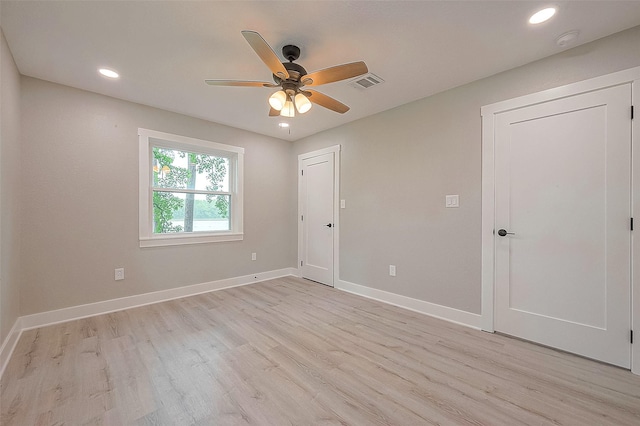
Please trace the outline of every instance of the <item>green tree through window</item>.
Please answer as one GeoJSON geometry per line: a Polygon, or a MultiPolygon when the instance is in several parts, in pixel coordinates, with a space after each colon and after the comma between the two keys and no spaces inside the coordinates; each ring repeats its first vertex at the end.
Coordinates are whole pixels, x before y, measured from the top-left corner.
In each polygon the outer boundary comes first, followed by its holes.
{"type": "Polygon", "coordinates": [[[228,193],[228,174],[229,162],[228,158],[158,147],[153,147],[153,232],[159,234],[165,233],[194,232],[194,219],[208,220],[215,219],[229,219],[230,198],[229,194],[214,194],[210,192],[223,192],[228,193]],[[182,225],[172,223],[179,220],[182,225]]]}

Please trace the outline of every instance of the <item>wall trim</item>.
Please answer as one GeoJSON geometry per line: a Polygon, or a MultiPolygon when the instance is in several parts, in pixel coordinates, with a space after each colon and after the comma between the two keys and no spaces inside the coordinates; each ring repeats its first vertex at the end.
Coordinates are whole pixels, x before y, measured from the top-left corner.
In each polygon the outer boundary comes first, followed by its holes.
{"type": "MultiPolygon", "coordinates": [[[[299,269],[290,267],[277,270],[175,288],[65,308],[57,310],[28,315],[17,318],[10,332],[0,348],[0,377],[1,377],[23,331],[31,329],[137,307],[196,295],[255,283],[286,276],[294,276],[299,277],[299,269]]],[[[461,325],[481,330],[481,315],[476,314],[372,288],[342,280],[336,280],[336,289],[444,320],[461,325]]]]}
{"type": "Polygon", "coordinates": [[[74,306],[57,310],[43,312],[19,317],[0,348],[0,378],[16,346],[22,332],[31,329],[123,310],[201,294],[209,292],[247,285],[291,275],[297,275],[297,269],[291,267],[281,269],[214,281],[130,296],[87,304],[74,306]]]}
{"type": "Polygon", "coordinates": [[[295,268],[285,268],[277,270],[191,285],[103,301],[34,314],[21,317],[23,330],[27,330],[59,323],[147,305],[229,288],[246,285],[295,274],[295,268]]]}
{"type": "Polygon", "coordinates": [[[14,324],[4,341],[0,347],[0,379],[3,373],[14,350],[22,333],[22,324],[21,317],[18,317],[14,323],[14,324]]]}
{"type": "Polygon", "coordinates": [[[482,315],[476,314],[441,305],[377,289],[372,288],[342,280],[337,280],[335,288],[337,289],[357,295],[430,316],[450,322],[480,330],[482,323],[482,315]]]}

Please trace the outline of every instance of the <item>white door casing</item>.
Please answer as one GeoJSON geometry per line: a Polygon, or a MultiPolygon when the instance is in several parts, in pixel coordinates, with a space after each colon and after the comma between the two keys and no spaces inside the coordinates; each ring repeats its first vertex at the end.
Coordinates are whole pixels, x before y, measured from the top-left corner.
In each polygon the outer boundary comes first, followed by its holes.
{"type": "Polygon", "coordinates": [[[495,329],[499,331],[623,367],[630,368],[630,178],[631,131],[630,124],[631,86],[627,84],[520,108],[498,114],[495,123],[495,159],[496,227],[514,233],[496,237],[496,286],[495,329]]]}
{"type": "Polygon", "coordinates": [[[307,278],[333,287],[337,274],[337,267],[338,215],[337,209],[338,201],[338,184],[339,146],[323,150],[299,155],[298,175],[299,183],[299,197],[298,220],[299,226],[298,263],[301,277],[307,278]]]}
{"type": "MultiPolygon", "coordinates": [[[[626,106],[618,107],[616,115],[627,121],[622,132],[637,134],[640,130],[637,119],[630,122],[629,91],[631,87],[632,103],[638,100],[637,84],[640,80],[640,67],[482,107],[483,139],[482,226],[482,329],[488,331],[500,330],[512,322],[510,317],[501,323],[497,311],[506,306],[515,313],[550,321],[558,317],[597,334],[604,329],[614,330],[614,322],[630,324],[614,332],[627,348],[607,350],[607,343],[603,344],[605,356],[613,356],[607,362],[629,366],[634,374],[640,374],[640,344],[629,345],[629,328],[640,330],[640,281],[637,277],[640,270],[640,257],[634,247],[637,231],[629,233],[629,220],[640,197],[640,150],[632,150],[630,167],[628,148],[610,145],[594,147],[590,153],[570,156],[572,151],[576,154],[577,145],[560,152],[554,144],[556,157],[539,170],[533,169],[525,163],[514,160],[508,173],[515,173],[516,188],[508,189],[499,185],[500,174],[505,172],[498,163],[504,161],[505,150],[499,146],[501,120],[519,124],[512,128],[519,138],[529,137],[534,130],[536,119],[529,123],[526,114],[537,115],[550,122],[568,116],[570,120],[588,120],[587,128],[578,129],[588,137],[603,130],[602,126],[598,129],[597,118],[607,114],[611,100],[593,103],[597,91],[617,86],[618,95],[626,98],[626,106]],[[514,263],[499,262],[504,253],[521,257],[539,250],[526,235],[542,227],[547,233],[540,241],[553,248],[582,226],[591,227],[581,247],[591,247],[591,253],[581,249],[582,256],[594,256],[593,251],[599,251],[609,264],[586,262],[584,270],[562,264],[559,260],[564,250],[556,250],[557,258],[547,255],[546,264],[537,269],[516,258],[514,263]],[[589,307],[589,312],[581,312],[571,305],[571,290],[564,295],[560,289],[545,284],[531,292],[524,292],[527,287],[524,283],[516,284],[511,293],[499,292],[500,281],[524,273],[531,280],[544,275],[546,270],[554,270],[556,279],[563,274],[585,277],[591,287],[583,290],[580,305],[589,307]],[[540,191],[540,186],[549,185],[564,163],[568,167],[566,171],[579,192],[593,185],[588,198],[572,210],[562,205],[571,190],[563,192],[567,188],[552,188],[551,194],[540,191]],[[591,107],[579,108],[568,114],[537,114],[552,101],[562,100],[558,105],[573,109],[569,104],[579,98],[583,94],[582,101],[590,99],[591,107]],[[607,288],[592,277],[598,274],[612,286],[613,280],[623,281],[630,276],[631,296],[626,289],[608,296],[607,302],[597,296],[607,288]],[[531,198],[543,198],[550,214],[546,222],[537,205],[529,206],[523,192],[528,192],[531,198]],[[608,206],[609,211],[604,211],[604,206],[598,211],[588,207],[604,196],[608,202],[617,197],[618,208],[608,206]],[[604,163],[604,158],[597,158],[603,149],[623,163],[620,167],[604,163]],[[581,182],[581,176],[585,176],[585,164],[590,161],[600,170],[588,175],[594,182],[581,182]],[[552,303],[541,309],[538,302],[545,292],[553,296],[558,303],[552,303]],[[532,174],[542,181],[538,189],[527,187],[525,177],[532,174]],[[511,207],[525,213],[513,218],[499,212],[506,209],[507,213],[511,207]],[[618,179],[620,183],[615,187],[605,189],[603,173],[608,181],[618,179]],[[493,236],[501,228],[517,233],[505,237],[493,236]],[[621,227],[605,230],[605,219],[607,226],[616,221],[623,222],[621,227]],[[629,265],[629,256],[615,252],[626,245],[631,252],[629,265]],[[567,221],[570,216],[575,216],[574,221],[562,227],[554,222],[567,221]],[[624,361],[624,353],[630,354],[630,360],[624,361]],[[631,167],[632,177],[624,177],[631,167]],[[590,211],[579,214],[580,209],[590,211]],[[516,117],[520,112],[526,116],[516,117]],[[600,226],[592,226],[599,221],[600,226]]],[[[570,346],[588,344],[590,337],[580,336],[572,331],[555,330],[558,326],[541,323],[527,326],[534,334],[546,329],[563,336],[572,351],[578,352],[570,346]]],[[[509,155],[528,155],[535,164],[533,156],[540,152],[518,145],[509,155]]],[[[579,259],[580,252],[565,246],[570,265],[585,261],[579,259]]],[[[599,354],[586,356],[601,358],[599,354]]]]}

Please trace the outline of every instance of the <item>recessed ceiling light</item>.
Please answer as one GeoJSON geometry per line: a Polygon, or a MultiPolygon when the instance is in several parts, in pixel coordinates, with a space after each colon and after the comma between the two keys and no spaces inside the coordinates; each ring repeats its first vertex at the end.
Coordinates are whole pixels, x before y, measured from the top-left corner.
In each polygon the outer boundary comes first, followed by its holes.
{"type": "Polygon", "coordinates": [[[101,68],[98,70],[100,74],[106,77],[113,79],[115,79],[119,77],[119,74],[116,72],[110,69],[105,68],[101,68]]]}
{"type": "Polygon", "coordinates": [[[546,8],[537,12],[529,18],[529,23],[534,24],[538,24],[546,21],[553,17],[556,12],[556,8],[546,8]]]}
{"type": "Polygon", "coordinates": [[[290,126],[289,123],[283,122],[278,123],[279,127],[284,128],[288,128],[290,126]]]}

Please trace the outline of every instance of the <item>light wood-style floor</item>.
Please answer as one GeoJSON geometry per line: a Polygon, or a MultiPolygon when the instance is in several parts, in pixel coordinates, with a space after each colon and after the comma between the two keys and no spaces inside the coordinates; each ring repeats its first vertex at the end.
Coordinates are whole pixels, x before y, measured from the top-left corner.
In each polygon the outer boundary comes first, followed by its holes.
{"type": "Polygon", "coordinates": [[[310,282],[290,277],[70,322],[24,332],[1,381],[1,425],[7,425],[330,425],[459,425],[640,425],[640,378],[627,371],[507,337],[481,332],[359,297],[310,282]]]}

